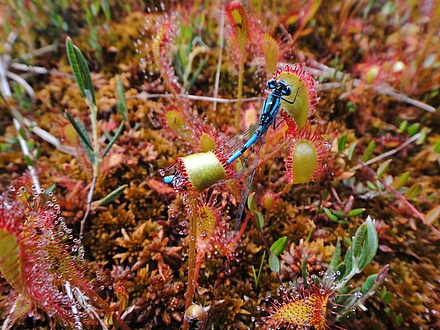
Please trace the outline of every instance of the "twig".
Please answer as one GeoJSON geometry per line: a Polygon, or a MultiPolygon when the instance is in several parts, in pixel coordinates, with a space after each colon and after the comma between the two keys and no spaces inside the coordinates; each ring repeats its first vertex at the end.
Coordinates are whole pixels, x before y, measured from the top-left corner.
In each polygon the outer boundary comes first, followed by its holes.
{"type": "MultiPolygon", "coordinates": [[[[213,97],[202,96],[186,94],[178,94],[179,97],[186,98],[191,100],[202,101],[222,103],[235,103],[239,100],[235,98],[233,99],[228,99],[213,97]]],[[[159,98],[171,98],[176,96],[173,94],[149,94],[145,92],[142,92],[137,95],[130,97],[135,99],[145,100],[159,98]]],[[[241,101],[249,102],[260,101],[264,98],[260,97],[253,97],[251,98],[242,98],[241,101]]]]}
{"type": "Polygon", "coordinates": [[[41,128],[37,126],[38,125],[34,122],[30,122],[28,119],[24,118],[23,121],[26,126],[31,129],[33,133],[34,133],[42,139],[56,147],[58,150],[64,153],[71,155],[75,157],[78,157],[78,153],[76,147],[61,144],[60,140],[59,140],[54,136],[48,132],[41,128]]]}
{"type": "MultiPolygon", "coordinates": [[[[17,132],[17,137],[24,156],[30,159],[31,155],[27,146],[27,144],[23,137],[21,136],[20,131],[22,129],[21,125],[17,119],[13,117],[13,122],[17,132]]],[[[28,164],[28,169],[32,179],[32,182],[36,190],[37,195],[41,191],[41,187],[36,172],[35,168],[31,165],[28,164]]]]}
{"type": "MultiPolygon", "coordinates": [[[[403,195],[389,185],[383,180],[382,179],[378,179],[381,183],[382,184],[390,191],[413,212],[416,217],[420,219],[423,223],[424,224],[430,228],[436,235],[440,237],[440,231],[432,225],[427,223],[423,214],[418,211],[403,195]]],[[[374,177],[377,179],[377,176],[375,172],[371,169],[364,163],[362,161],[358,160],[357,162],[364,168],[374,177]]]]}
{"type": "MultiPolygon", "coordinates": [[[[346,84],[345,80],[350,80],[354,87],[357,87],[363,83],[363,81],[359,79],[355,78],[351,78],[348,74],[342,72],[318,62],[312,61],[312,67],[306,67],[309,72],[313,75],[323,77],[327,77],[341,81],[339,86],[335,83],[330,87],[337,88],[341,87],[346,84]]],[[[413,99],[402,93],[397,91],[392,87],[385,83],[381,83],[376,86],[371,86],[371,90],[372,89],[377,93],[381,95],[387,95],[394,98],[398,100],[418,107],[429,112],[433,113],[437,110],[435,108],[427,104],[417,100],[413,99]]]]}
{"type": "MultiPolygon", "coordinates": [[[[219,38],[220,42],[219,45],[219,56],[217,64],[215,79],[214,88],[214,99],[218,99],[218,95],[220,76],[221,66],[222,60],[224,39],[224,14],[223,7],[221,10],[219,26],[219,38]]],[[[217,105],[217,100],[215,100],[213,106],[213,110],[216,111],[217,105]]]]}
{"type": "MultiPolygon", "coordinates": [[[[31,154],[29,150],[26,142],[20,133],[20,131],[22,128],[20,121],[13,114],[19,114],[18,110],[11,105],[9,105],[9,101],[12,95],[7,79],[8,72],[6,71],[8,66],[9,60],[7,56],[0,56],[0,92],[3,96],[4,99],[10,108],[14,126],[17,132],[17,137],[21,148],[23,153],[26,158],[31,159],[31,154]]],[[[36,193],[40,193],[41,189],[38,177],[35,170],[34,166],[28,164],[28,169],[32,179],[33,184],[36,190],[36,193]]],[[[15,39],[16,35],[11,33],[8,38],[8,42],[5,46],[5,50],[12,46],[12,44],[15,39]]]]}
{"type": "MultiPolygon", "coordinates": [[[[391,150],[371,159],[363,164],[367,165],[367,166],[372,164],[380,160],[390,156],[396,153],[407,146],[408,145],[419,139],[421,135],[421,133],[417,133],[397,147],[391,150]]],[[[348,170],[351,172],[353,172],[363,167],[362,163],[353,167],[348,170]]]]}

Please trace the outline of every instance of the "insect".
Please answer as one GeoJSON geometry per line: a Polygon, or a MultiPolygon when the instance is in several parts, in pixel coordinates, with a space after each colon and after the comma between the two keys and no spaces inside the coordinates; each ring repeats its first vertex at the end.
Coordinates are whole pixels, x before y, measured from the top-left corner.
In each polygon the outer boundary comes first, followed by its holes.
{"type": "Polygon", "coordinates": [[[301,87],[297,91],[293,101],[291,101],[282,97],[292,95],[292,90],[291,86],[286,84],[285,80],[276,80],[272,78],[267,81],[266,87],[272,91],[269,96],[264,102],[261,113],[258,126],[256,130],[246,143],[227,160],[227,163],[230,164],[239,157],[263,136],[271,125],[274,124],[281,105],[281,99],[290,104],[294,103],[301,87]]]}
{"type": "MultiPolygon", "coordinates": [[[[247,131],[240,134],[232,139],[230,143],[230,148],[223,148],[230,150],[227,156],[226,165],[229,165],[242,155],[259,140],[263,143],[264,137],[271,124],[275,126],[275,122],[281,105],[281,99],[290,104],[294,104],[299,92],[303,85],[299,87],[293,100],[289,100],[283,97],[292,95],[292,87],[283,80],[269,79],[266,84],[266,87],[271,90],[270,94],[263,104],[259,122],[256,128],[252,127],[247,131]]],[[[182,178],[180,173],[176,173],[164,177],[163,181],[168,184],[172,184],[177,190],[181,186],[182,178]]],[[[206,175],[202,171],[209,171],[209,166],[203,166],[203,155],[210,159],[210,153],[200,153],[199,161],[196,166],[200,166],[200,170],[194,170],[199,172],[200,176],[206,175]]],[[[252,181],[254,171],[258,163],[258,155],[256,155],[250,171],[248,178],[252,181]]],[[[217,182],[215,178],[210,179],[208,185],[212,185],[226,177],[219,175],[217,182]]],[[[197,191],[208,188],[204,185],[200,187],[194,187],[197,191]]],[[[191,171],[194,176],[194,171],[192,168],[191,171]]],[[[206,182],[206,180],[201,181],[206,182]]]]}

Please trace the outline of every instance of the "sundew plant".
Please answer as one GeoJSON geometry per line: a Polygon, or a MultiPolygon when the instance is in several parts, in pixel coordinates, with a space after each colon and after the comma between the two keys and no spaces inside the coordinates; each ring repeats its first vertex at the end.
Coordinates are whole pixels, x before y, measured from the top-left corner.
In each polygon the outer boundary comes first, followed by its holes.
{"type": "Polygon", "coordinates": [[[0,325],[2,329],[367,329],[436,329],[440,322],[439,217],[440,117],[439,74],[440,2],[370,1],[203,1],[157,2],[79,1],[54,3],[9,1],[0,4],[3,28],[0,35],[0,325]]]}

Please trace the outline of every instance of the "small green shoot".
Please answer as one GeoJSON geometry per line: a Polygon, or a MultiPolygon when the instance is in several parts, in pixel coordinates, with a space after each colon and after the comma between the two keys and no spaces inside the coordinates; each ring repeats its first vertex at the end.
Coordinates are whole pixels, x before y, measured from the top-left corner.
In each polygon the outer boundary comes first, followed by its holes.
{"type": "Polygon", "coordinates": [[[262,269],[264,262],[266,254],[266,251],[263,251],[263,257],[262,257],[258,271],[258,274],[257,274],[253,265],[252,264],[252,269],[254,278],[255,286],[257,289],[259,281],[261,274],[262,269]]]}
{"type": "Polygon", "coordinates": [[[373,139],[368,145],[364,153],[361,158],[362,162],[366,162],[372,158],[375,146],[375,143],[373,139]]]}

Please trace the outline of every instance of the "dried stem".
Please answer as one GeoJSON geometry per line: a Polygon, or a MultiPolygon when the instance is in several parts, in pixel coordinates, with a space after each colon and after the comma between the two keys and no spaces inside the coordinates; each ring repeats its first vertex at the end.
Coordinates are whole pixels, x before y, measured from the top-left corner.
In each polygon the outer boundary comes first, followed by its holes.
{"type": "Polygon", "coordinates": [[[224,12],[223,8],[222,8],[220,16],[219,29],[219,41],[220,39],[219,48],[219,54],[216,71],[214,89],[214,98],[215,100],[213,104],[213,110],[216,111],[217,105],[218,92],[219,88],[220,76],[222,60],[223,51],[224,37],[224,12]]]}

